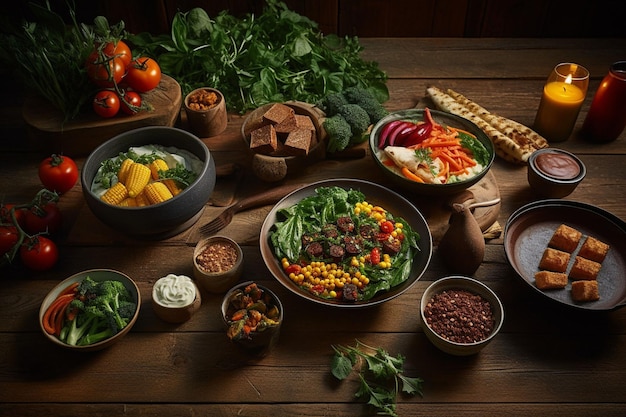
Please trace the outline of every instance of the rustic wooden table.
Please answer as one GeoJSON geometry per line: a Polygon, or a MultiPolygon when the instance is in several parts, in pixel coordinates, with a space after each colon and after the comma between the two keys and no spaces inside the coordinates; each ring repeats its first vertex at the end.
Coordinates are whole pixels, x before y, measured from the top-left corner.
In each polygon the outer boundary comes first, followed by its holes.
{"type": "MultiPolygon", "coordinates": [[[[98,222],[85,205],[79,184],[60,199],[66,221],[59,264],[45,273],[32,273],[17,265],[0,269],[0,416],[110,416],[272,415],[341,416],[368,415],[369,410],[353,397],[358,383],[353,379],[338,384],[330,374],[331,344],[352,344],[356,339],[406,356],[405,373],[424,378],[424,397],[398,397],[398,412],[400,416],[503,415],[622,416],[626,414],[626,309],[597,314],[571,309],[538,296],[518,279],[505,256],[502,235],[488,241],[484,262],[474,275],[500,295],[507,315],[500,335],[480,354],[470,357],[455,357],[442,353],[428,342],[419,324],[419,297],[431,282],[450,273],[434,251],[431,264],[421,280],[403,295],[376,308],[340,311],[300,300],[272,278],[261,260],[258,243],[260,225],[271,206],[240,212],[223,232],[243,244],[245,255],[245,278],[256,280],[275,290],[284,303],[285,318],[278,346],[263,360],[250,360],[231,348],[219,321],[220,296],[204,294],[201,310],[188,322],[177,327],[160,321],[149,306],[152,284],[167,273],[192,274],[192,250],[200,236],[196,229],[223,209],[208,205],[201,220],[191,229],[165,241],[150,242],[128,239],[98,222]],[[144,304],[136,325],[124,339],[105,351],[77,355],[46,342],[37,324],[37,311],[45,295],[57,282],[74,273],[91,268],[114,268],[125,272],[138,282],[144,304]]],[[[626,39],[363,39],[364,59],[377,61],[389,75],[390,111],[415,107],[429,84],[454,89],[499,114],[532,126],[545,79],[555,63],[572,61],[586,66],[591,72],[591,85],[573,136],[557,146],[578,154],[588,168],[587,178],[567,199],[593,204],[626,220],[626,132],[614,143],[596,145],[576,136],[594,93],[611,62],[625,59],[626,39]]],[[[35,168],[45,153],[23,140],[19,111],[4,105],[3,124],[9,126],[0,141],[0,193],[5,202],[28,201],[40,187],[35,168]]],[[[248,157],[239,134],[242,118],[231,114],[227,130],[218,137],[205,140],[218,165],[239,164],[245,180],[237,182],[234,177],[219,177],[215,193],[216,202],[247,196],[271,186],[254,179],[247,165],[248,157]]],[[[511,213],[524,204],[540,199],[527,186],[526,169],[497,159],[492,169],[503,201],[497,222],[503,227],[511,213]]],[[[360,159],[324,161],[289,176],[285,183],[303,183],[326,178],[351,177],[386,183],[369,156],[360,159]]],[[[427,197],[407,196],[418,206],[427,197]]]]}

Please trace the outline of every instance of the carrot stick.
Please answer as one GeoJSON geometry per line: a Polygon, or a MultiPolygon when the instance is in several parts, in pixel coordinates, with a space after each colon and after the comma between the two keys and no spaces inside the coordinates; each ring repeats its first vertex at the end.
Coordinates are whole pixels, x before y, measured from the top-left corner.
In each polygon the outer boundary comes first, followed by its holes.
{"type": "Polygon", "coordinates": [[[62,314],[64,310],[74,298],[76,296],[73,294],[64,294],[56,298],[46,310],[42,318],[42,324],[45,330],[50,334],[55,334],[56,328],[57,316],[62,314]]]}
{"type": "Polygon", "coordinates": [[[78,286],[79,286],[79,282],[74,282],[76,283],[71,284],[62,291],[59,295],[59,296],[67,294],[71,294],[75,293],[78,286]]]}
{"type": "Polygon", "coordinates": [[[443,153],[438,157],[443,160],[449,163],[452,169],[456,171],[462,168],[462,166],[457,163],[449,154],[443,153]]]}
{"type": "Polygon", "coordinates": [[[401,170],[402,174],[408,179],[412,180],[413,181],[424,183],[423,179],[412,172],[407,168],[406,167],[402,167],[401,170]]]}

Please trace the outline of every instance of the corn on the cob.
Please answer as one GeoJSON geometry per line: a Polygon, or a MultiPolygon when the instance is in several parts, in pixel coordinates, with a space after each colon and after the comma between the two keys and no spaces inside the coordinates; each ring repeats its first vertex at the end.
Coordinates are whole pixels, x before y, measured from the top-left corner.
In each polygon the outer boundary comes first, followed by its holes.
{"type": "Polygon", "coordinates": [[[151,175],[153,180],[155,180],[159,179],[159,171],[167,171],[169,168],[166,162],[162,159],[157,159],[150,163],[149,167],[151,171],[151,175]]]}
{"type": "Polygon", "coordinates": [[[148,201],[152,204],[156,204],[167,200],[173,198],[172,193],[168,189],[166,185],[161,182],[154,182],[147,185],[144,190],[144,193],[148,201]]]}
{"type": "Polygon", "coordinates": [[[128,191],[122,182],[118,182],[110,188],[101,196],[101,200],[109,204],[115,205],[119,205],[124,199],[128,197],[128,191]]]}
{"type": "Polygon", "coordinates": [[[166,179],[162,181],[167,187],[172,194],[174,196],[178,195],[182,190],[179,186],[176,180],[172,179],[166,179]]]}
{"type": "Polygon", "coordinates": [[[145,195],[144,192],[142,192],[135,197],[135,202],[137,207],[141,207],[146,206],[150,204],[145,195]]]}
{"type": "Polygon", "coordinates": [[[150,169],[145,165],[138,163],[134,163],[129,167],[128,177],[125,183],[128,190],[128,195],[131,197],[136,197],[144,188],[149,182],[151,177],[151,173],[150,169]]]}
{"type": "Polygon", "coordinates": [[[137,198],[127,197],[118,204],[119,206],[124,207],[135,207],[137,206],[136,199],[137,198]]]}
{"type": "Polygon", "coordinates": [[[128,177],[129,170],[130,166],[135,162],[131,159],[127,157],[122,163],[118,172],[117,176],[119,181],[125,184],[128,177]]]}

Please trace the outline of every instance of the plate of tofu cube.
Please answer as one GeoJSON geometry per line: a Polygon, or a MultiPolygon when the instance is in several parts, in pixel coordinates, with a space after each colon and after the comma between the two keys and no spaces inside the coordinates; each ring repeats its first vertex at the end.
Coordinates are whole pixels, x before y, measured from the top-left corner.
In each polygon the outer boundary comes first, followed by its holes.
{"type": "Polygon", "coordinates": [[[557,199],[549,199],[530,203],[516,210],[507,221],[504,233],[504,247],[508,261],[522,279],[538,293],[553,300],[579,309],[594,310],[612,310],[626,305],[626,222],[611,213],[596,206],[580,202],[557,199]]]}

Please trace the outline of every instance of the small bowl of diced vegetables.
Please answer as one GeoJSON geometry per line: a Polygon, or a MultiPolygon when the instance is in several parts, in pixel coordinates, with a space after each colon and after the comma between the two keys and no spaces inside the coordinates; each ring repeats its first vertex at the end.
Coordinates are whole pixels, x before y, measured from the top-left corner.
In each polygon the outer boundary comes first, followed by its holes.
{"type": "Polygon", "coordinates": [[[151,126],[125,132],[107,141],[94,150],[86,160],[81,173],[82,191],[88,206],[98,219],[120,233],[134,237],[148,239],[164,239],[180,233],[193,225],[199,218],[214,189],[216,178],[214,159],[207,147],[198,137],[186,131],[171,127],[151,126]]]}
{"type": "Polygon", "coordinates": [[[467,189],[482,179],[491,167],[495,157],[495,149],[489,137],[477,126],[467,119],[448,113],[426,108],[402,110],[391,113],[379,121],[372,129],[369,141],[372,156],[377,164],[393,183],[416,194],[435,195],[453,194],[467,189]]]}
{"type": "Polygon", "coordinates": [[[53,343],[71,350],[82,351],[91,351],[104,349],[116,343],[130,331],[138,317],[141,304],[140,292],[135,282],[127,275],[119,271],[108,269],[92,269],[77,273],[57,284],[44,298],[39,311],[39,323],[45,337],[53,343]]]}

